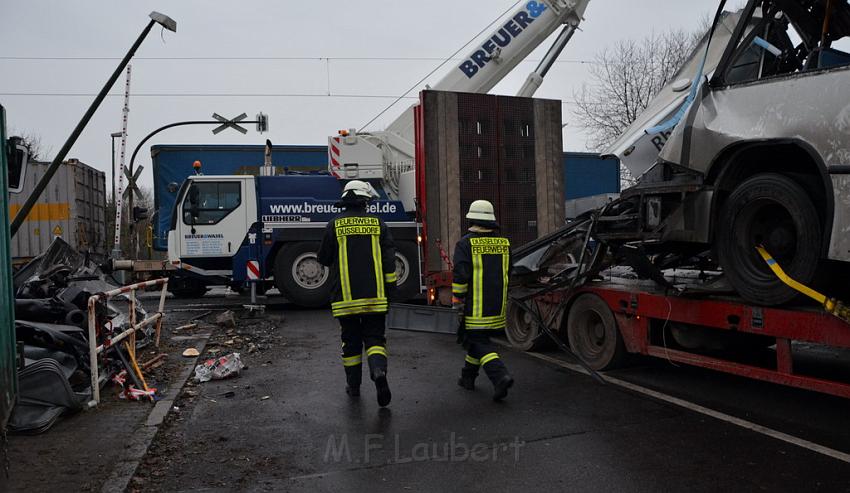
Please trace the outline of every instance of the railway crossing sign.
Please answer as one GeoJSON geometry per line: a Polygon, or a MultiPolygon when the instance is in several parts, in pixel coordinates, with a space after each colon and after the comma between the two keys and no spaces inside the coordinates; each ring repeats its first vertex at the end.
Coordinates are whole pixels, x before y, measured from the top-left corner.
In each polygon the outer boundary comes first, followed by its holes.
{"type": "Polygon", "coordinates": [[[134,170],[133,176],[130,175],[129,170],[125,167],[123,170],[125,176],[127,180],[127,185],[123,193],[123,197],[127,197],[128,194],[132,192],[141,197],[141,193],[137,186],[137,181],[145,167],[141,165],[134,170]]]}
{"type": "Polygon", "coordinates": [[[247,118],[247,114],[243,112],[243,113],[231,119],[227,119],[214,112],[212,118],[221,122],[221,125],[212,130],[213,134],[217,134],[228,128],[232,128],[243,134],[247,134],[247,129],[238,124],[238,123],[247,118]]]}

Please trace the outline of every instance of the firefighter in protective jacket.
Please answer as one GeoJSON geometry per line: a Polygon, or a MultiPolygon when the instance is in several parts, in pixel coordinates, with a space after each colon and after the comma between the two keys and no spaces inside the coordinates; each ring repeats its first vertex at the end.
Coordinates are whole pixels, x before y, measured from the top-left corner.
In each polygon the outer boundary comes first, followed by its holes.
{"type": "Polygon", "coordinates": [[[377,195],[371,185],[362,181],[355,180],[347,183],[344,188],[340,205],[346,210],[329,222],[318,255],[318,262],[331,268],[331,279],[335,282],[332,298],[332,313],[341,325],[342,360],[346,375],[346,391],[350,397],[358,397],[360,392],[362,362],[364,347],[370,370],[370,375],[376,386],[378,405],[387,406],[392,398],[387,381],[387,357],[385,331],[385,319],[388,308],[388,296],[394,293],[396,282],[395,247],[390,233],[385,223],[379,218],[366,212],[367,204],[377,195]]]}
{"type": "Polygon", "coordinates": [[[514,382],[490,339],[492,333],[505,328],[506,320],[507,291],[510,265],[510,241],[496,233],[499,229],[492,204],[484,200],[477,200],[472,203],[466,216],[471,225],[468,233],[456,244],[453,260],[453,305],[461,318],[460,337],[467,354],[458,384],[465,389],[474,390],[474,382],[482,366],[494,387],[493,400],[498,401],[504,399],[514,382]]]}

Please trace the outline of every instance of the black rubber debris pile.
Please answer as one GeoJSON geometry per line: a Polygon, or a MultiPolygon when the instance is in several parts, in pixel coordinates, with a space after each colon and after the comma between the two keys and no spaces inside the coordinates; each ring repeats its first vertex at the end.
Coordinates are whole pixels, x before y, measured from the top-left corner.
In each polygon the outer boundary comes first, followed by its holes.
{"type": "MultiPolygon", "coordinates": [[[[118,288],[118,284],[95,263],[85,256],[76,252],[62,238],[56,238],[48,249],[19,270],[14,276],[17,344],[19,355],[19,397],[10,419],[9,428],[11,432],[37,434],[48,430],[61,416],[80,411],[91,398],[91,385],[88,331],[88,301],[91,296],[118,288]]],[[[98,305],[96,312],[98,346],[129,327],[130,299],[125,295],[120,295],[98,305]]],[[[117,377],[131,380],[135,389],[142,389],[132,369],[127,347],[122,343],[107,348],[100,370],[100,387],[117,377]]],[[[145,347],[153,341],[153,325],[136,333],[136,350],[145,347]]],[[[141,305],[136,303],[136,320],[143,320],[146,315],[141,305]]]]}

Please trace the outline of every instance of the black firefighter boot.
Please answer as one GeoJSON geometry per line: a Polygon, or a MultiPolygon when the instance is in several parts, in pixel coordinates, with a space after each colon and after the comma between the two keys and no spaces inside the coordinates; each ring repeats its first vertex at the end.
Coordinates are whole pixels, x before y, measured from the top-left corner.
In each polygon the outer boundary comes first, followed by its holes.
{"type": "Polygon", "coordinates": [[[461,376],[458,380],[458,385],[463,388],[467,390],[471,391],[475,390],[475,380],[479,373],[479,366],[468,362],[466,362],[461,372],[461,376]]]}
{"type": "Polygon", "coordinates": [[[355,398],[360,397],[360,388],[362,377],[362,365],[359,364],[345,367],[346,379],[346,392],[350,397],[355,398]]]}
{"type": "Polygon", "coordinates": [[[501,359],[497,358],[488,362],[483,365],[485,372],[493,384],[494,387],[493,400],[497,402],[502,400],[507,397],[508,391],[513,385],[514,381],[501,359]]]}
{"type": "Polygon", "coordinates": [[[371,378],[374,382],[376,387],[377,401],[380,407],[386,407],[390,403],[392,395],[387,380],[387,361],[386,356],[379,354],[373,354],[368,357],[370,369],[371,378]]]}

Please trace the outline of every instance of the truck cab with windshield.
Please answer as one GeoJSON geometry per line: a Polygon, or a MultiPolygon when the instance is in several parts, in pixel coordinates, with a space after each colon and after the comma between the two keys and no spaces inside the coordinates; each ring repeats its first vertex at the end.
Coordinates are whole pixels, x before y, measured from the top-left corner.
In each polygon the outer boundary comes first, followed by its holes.
{"type": "MultiPolygon", "coordinates": [[[[327,269],[319,264],[316,257],[326,223],[343,210],[337,204],[344,182],[328,175],[305,175],[253,176],[247,175],[213,176],[195,175],[188,178],[179,190],[172,214],[168,242],[169,260],[177,269],[171,290],[177,296],[193,297],[202,295],[210,285],[229,285],[235,288],[242,288],[247,280],[246,267],[248,261],[259,261],[261,275],[261,289],[274,286],[290,301],[303,306],[321,306],[329,300],[331,287],[327,269]]],[[[417,224],[399,201],[390,200],[377,181],[374,185],[380,196],[370,206],[369,211],[381,217],[388,225],[397,245],[397,270],[400,290],[404,296],[414,296],[420,289],[417,224]]]]}

